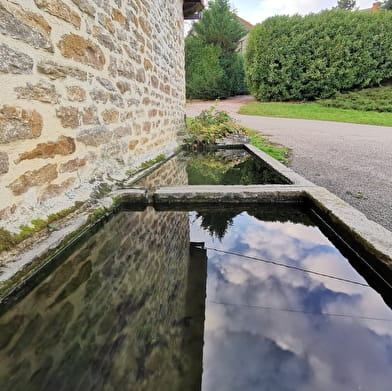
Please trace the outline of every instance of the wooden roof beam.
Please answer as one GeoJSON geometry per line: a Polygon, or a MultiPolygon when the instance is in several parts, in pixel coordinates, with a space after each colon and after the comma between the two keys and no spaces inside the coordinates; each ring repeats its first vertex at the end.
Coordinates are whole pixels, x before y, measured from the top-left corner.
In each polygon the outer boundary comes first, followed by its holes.
{"type": "Polygon", "coordinates": [[[184,18],[187,19],[199,19],[200,17],[200,13],[204,8],[204,0],[194,1],[196,0],[184,0],[183,8],[184,18]]]}

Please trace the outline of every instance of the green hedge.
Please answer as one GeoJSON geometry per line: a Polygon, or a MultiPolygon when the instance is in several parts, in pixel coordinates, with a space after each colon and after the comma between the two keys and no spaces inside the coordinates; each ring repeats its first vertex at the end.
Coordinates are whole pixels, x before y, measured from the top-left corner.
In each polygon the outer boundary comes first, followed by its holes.
{"type": "Polygon", "coordinates": [[[380,12],[376,13],[355,11],[331,10],[305,16],[277,16],[268,19],[254,28],[249,38],[245,62],[246,79],[250,92],[260,100],[275,100],[279,101],[296,100],[310,100],[318,98],[329,98],[337,92],[378,85],[383,81],[392,78],[392,12],[380,12]]]}

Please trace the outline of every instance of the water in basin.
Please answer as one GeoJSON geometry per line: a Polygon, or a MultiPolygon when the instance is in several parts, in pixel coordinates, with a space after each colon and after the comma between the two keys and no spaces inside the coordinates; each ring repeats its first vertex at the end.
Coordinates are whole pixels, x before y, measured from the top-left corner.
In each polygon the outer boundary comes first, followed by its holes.
{"type": "Polygon", "coordinates": [[[378,293],[374,291],[320,230],[309,215],[296,207],[270,206],[244,209],[177,211],[156,211],[152,208],[137,212],[120,212],[108,221],[100,231],[88,239],[52,273],[11,308],[2,311],[0,319],[0,389],[4,391],[33,390],[252,390],[357,390],[390,391],[392,382],[392,312],[378,293]]]}
{"type": "Polygon", "coordinates": [[[268,184],[289,184],[290,182],[284,177],[272,169],[270,166],[260,159],[250,154],[244,149],[217,149],[217,150],[194,153],[190,152],[183,152],[171,159],[149,175],[136,184],[143,186],[204,185],[245,185],[268,184]]]}

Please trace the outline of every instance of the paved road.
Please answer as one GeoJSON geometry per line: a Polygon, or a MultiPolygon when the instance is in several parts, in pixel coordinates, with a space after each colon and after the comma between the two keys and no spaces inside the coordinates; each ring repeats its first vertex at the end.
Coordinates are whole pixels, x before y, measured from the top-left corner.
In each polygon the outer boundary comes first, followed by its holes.
{"type": "MultiPolygon", "coordinates": [[[[258,130],[272,141],[286,146],[292,149],[292,156],[291,167],[297,172],[313,182],[326,188],[364,213],[368,218],[377,222],[392,232],[392,127],[386,127],[319,121],[246,116],[237,114],[240,105],[253,99],[249,97],[239,97],[229,99],[218,104],[218,108],[229,111],[237,120],[245,126],[258,130]]],[[[213,102],[197,102],[187,105],[187,114],[192,117],[205,108],[210,107],[213,102]]]]}

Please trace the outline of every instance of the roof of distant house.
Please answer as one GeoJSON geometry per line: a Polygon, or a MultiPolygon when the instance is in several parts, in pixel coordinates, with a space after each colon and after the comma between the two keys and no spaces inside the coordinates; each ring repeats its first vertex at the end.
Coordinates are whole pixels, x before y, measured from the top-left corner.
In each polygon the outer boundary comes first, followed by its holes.
{"type": "Polygon", "coordinates": [[[251,31],[254,27],[254,25],[253,25],[249,22],[242,18],[237,15],[237,18],[238,20],[241,24],[242,25],[249,31],[251,31]]]}

